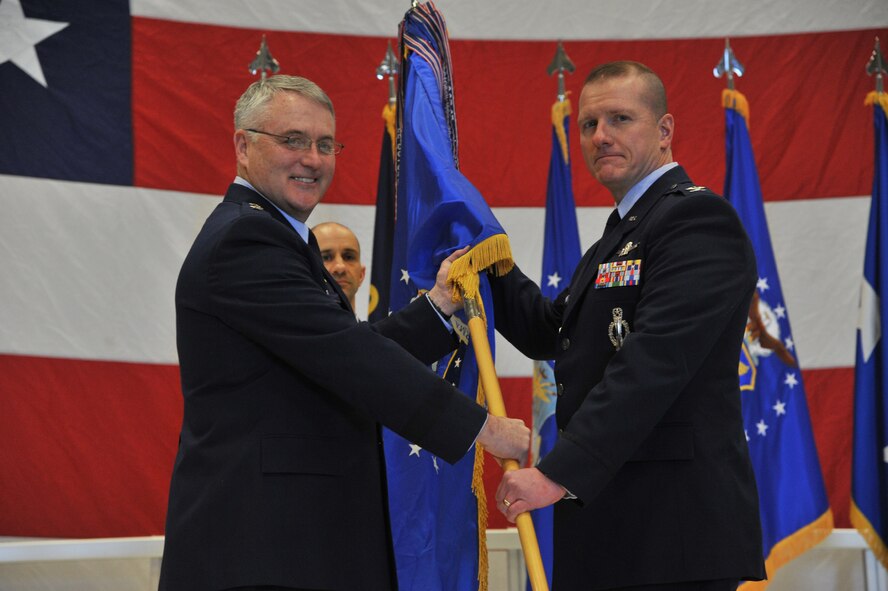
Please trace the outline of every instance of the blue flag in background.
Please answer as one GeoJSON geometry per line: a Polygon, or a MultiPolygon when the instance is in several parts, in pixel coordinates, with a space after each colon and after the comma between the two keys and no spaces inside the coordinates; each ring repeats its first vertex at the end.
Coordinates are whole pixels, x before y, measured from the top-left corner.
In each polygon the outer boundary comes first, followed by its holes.
{"type": "MultiPolygon", "coordinates": [[[[573,273],[581,258],[581,251],[570,167],[568,133],[571,107],[568,99],[554,103],[552,109],[552,145],[548,178],[542,272],[540,288],[543,295],[553,300],[569,285],[573,273]]],[[[555,410],[557,396],[554,375],[554,363],[550,361],[535,361],[533,379],[533,438],[532,461],[534,466],[553,448],[557,437],[555,410]]],[[[553,544],[553,505],[531,512],[549,587],[552,588],[553,544]]],[[[527,589],[531,588],[528,580],[527,589]]]]}
{"type": "MultiPolygon", "coordinates": [[[[433,288],[440,262],[456,249],[471,244],[472,250],[451,265],[451,272],[469,297],[476,297],[487,312],[488,336],[492,348],[494,327],[489,285],[483,270],[492,266],[501,273],[512,266],[507,237],[480,194],[458,170],[456,124],[448,40],[443,18],[430,2],[410,9],[402,22],[400,36],[402,64],[399,86],[399,117],[396,188],[397,197],[390,299],[391,310],[397,311],[423,291],[433,288]]],[[[483,459],[477,449],[452,466],[387,430],[384,435],[392,532],[400,591],[461,591],[486,587],[486,509],[481,470],[483,459]]],[[[462,346],[454,355],[438,362],[438,372],[474,399],[479,391],[477,365],[471,350],[462,346]]]]}
{"type": "MultiPolygon", "coordinates": [[[[828,536],[834,524],[825,490],[811,426],[801,372],[797,361],[788,314],[783,297],[764,210],[763,201],[746,121],[746,100],[740,92],[725,90],[723,96],[726,119],[726,165],[725,196],[737,210],[755,249],[759,277],[752,303],[739,367],[744,425],[758,488],[767,572],[770,578],[782,566],[828,536]]],[[[767,581],[743,584],[743,589],[765,588],[767,581]]]]}
{"type": "Polygon", "coordinates": [[[875,152],[874,177],[860,303],[855,379],[854,426],[851,502],[851,522],[864,538],[882,565],[888,568],[888,431],[888,384],[885,372],[888,367],[888,352],[883,339],[883,319],[888,317],[885,296],[888,292],[888,203],[888,123],[885,118],[888,107],[888,94],[873,92],[866,101],[874,106],[875,152]]]}
{"type": "Polygon", "coordinates": [[[368,309],[368,318],[370,322],[375,322],[389,316],[390,285],[392,262],[393,237],[395,216],[394,207],[394,158],[396,105],[388,102],[383,109],[383,118],[386,123],[382,138],[376,202],[372,259],[370,294],[368,309]]]}

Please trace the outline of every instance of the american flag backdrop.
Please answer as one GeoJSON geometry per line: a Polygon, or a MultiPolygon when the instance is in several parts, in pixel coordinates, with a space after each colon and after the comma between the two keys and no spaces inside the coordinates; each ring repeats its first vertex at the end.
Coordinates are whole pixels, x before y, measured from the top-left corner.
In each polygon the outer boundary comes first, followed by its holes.
{"type": "MultiPolygon", "coordinates": [[[[0,0],[0,294],[0,535],[80,537],[161,534],[181,415],[174,327],[173,291],[178,269],[197,231],[234,176],[232,111],[235,100],[253,79],[247,69],[264,34],[284,73],[304,75],[320,84],[335,102],[338,140],[345,144],[331,190],[308,224],[334,219],[355,229],[369,267],[380,150],[380,110],[389,89],[374,74],[410,2],[330,0],[78,0],[0,0]]],[[[727,36],[747,71],[737,84],[754,106],[749,127],[786,307],[792,310],[795,351],[801,368],[823,476],[837,527],[848,527],[856,318],[873,172],[871,109],[862,104],[874,82],[863,72],[877,35],[888,40],[888,11],[885,0],[811,0],[803,7],[789,0],[626,0],[620,3],[439,0],[449,26],[462,171],[484,196],[510,236],[515,260],[526,271],[540,270],[555,81],[545,74],[560,38],[577,68],[566,88],[577,97],[585,74],[599,62],[621,59],[641,60],[663,76],[676,125],[674,154],[696,183],[722,191],[725,172],[724,112],[717,98],[725,82],[711,76],[727,36]]],[[[585,170],[573,126],[570,159],[583,250],[600,234],[613,201],[585,170]]],[[[503,342],[496,343],[498,372],[510,414],[531,420],[531,364],[503,342]]],[[[492,495],[500,472],[488,461],[488,493],[492,495]]],[[[358,313],[366,317],[368,280],[358,295],[358,313]]],[[[507,525],[494,510],[490,526],[507,525]]]]}

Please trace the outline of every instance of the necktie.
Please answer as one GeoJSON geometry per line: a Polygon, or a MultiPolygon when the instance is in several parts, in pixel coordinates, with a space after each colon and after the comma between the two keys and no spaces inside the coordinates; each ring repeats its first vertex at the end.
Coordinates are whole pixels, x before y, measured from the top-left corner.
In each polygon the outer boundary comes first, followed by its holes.
{"type": "Polygon", "coordinates": [[[309,234],[308,240],[308,244],[311,250],[315,253],[321,258],[320,248],[313,231],[309,229],[308,236],[309,234]]]}
{"type": "Polygon", "coordinates": [[[602,238],[607,235],[618,225],[621,220],[618,209],[614,208],[614,209],[608,217],[604,231],[602,235],[602,238]]]}

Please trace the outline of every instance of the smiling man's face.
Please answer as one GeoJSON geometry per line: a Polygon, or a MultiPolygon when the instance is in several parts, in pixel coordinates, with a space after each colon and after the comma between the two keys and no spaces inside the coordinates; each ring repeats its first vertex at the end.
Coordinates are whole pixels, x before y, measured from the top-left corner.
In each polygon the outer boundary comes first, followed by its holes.
{"type": "Polygon", "coordinates": [[[258,191],[281,209],[298,220],[305,222],[316,205],[321,201],[333,178],[336,156],[323,154],[318,151],[314,142],[323,139],[334,139],[335,123],[332,113],[324,106],[295,92],[279,92],[273,96],[264,112],[261,122],[256,128],[260,131],[281,136],[304,135],[314,141],[308,149],[291,149],[285,141],[271,136],[253,133],[242,129],[235,132],[235,145],[240,174],[258,191]]]}

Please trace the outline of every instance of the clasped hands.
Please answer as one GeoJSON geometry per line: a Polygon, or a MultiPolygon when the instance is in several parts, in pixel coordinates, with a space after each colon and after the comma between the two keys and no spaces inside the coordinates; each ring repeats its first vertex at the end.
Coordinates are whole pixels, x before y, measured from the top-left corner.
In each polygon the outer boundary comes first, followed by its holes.
{"type": "MultiPolygon", "coordinates": [[[[564,497],[565,489],[545,476],[536,467],[506,471],[495,495],[497,508],[503,513],[510,522],[514,522],[518,514],[553,504],[564,497]]],[[[517,459],[520,465],[525,464],[530,440],[530,431],[521,420],[489,415],[487,422],[478,437],[477,442],[498,459],[502,458],[517,459]]]]}
{"type": "MultiPolygon", "coordinates": [[[[553,504],[564,497],[566,491],[563,487],[548,478],[535,468],[506,471],[495,495],[497,507],[509,521],[514,523],[519,514],[553,504]]],[[[502,464],[501,458],[518,459],[520,466],[526,462],[531,439],[531,433],[522,420],[489,415],[487,422],[476,440],[502,464]]],[[[446,314],[450,314],[462,308],[462,301],[454,302],[447,279],[452,262],[469,251],[469,247],[465,247],[454,252],[443,261],[436,275],[436,284],[428,294],[434,304],[446,314]]]]}

